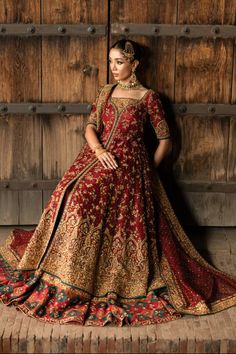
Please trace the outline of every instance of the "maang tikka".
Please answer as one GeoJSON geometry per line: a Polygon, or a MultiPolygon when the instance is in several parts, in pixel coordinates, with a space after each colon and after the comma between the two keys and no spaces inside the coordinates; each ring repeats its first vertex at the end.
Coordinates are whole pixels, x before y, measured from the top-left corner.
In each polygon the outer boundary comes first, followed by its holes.
{"type": "Polygon", "coordinates": [[[134,60],[134,56],[135,54],[133,46],[131,42],[127,41],[126,41],[125,45],[125,49],[123,50],[122,51],[123,54],[127,61],[130,63],[134,60]]]}

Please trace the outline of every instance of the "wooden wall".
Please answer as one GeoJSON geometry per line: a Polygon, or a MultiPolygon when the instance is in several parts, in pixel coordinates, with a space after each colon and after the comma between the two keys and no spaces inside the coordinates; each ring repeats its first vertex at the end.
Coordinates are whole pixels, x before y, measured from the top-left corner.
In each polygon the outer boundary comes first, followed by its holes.
{"type": "MultiPolygon", "coordinates": [[[[148,71],[143,79],[145,84],[160,93],[173,134],[175,144],[172,157],[173,175],[169,169],[163,174],[164,182],[169,180],[170,197],[177,214],[183,223],[190,224],[221,226],[235,226],[236,192],[229,192],[228,186],[236,183],[236,117],[228,115],[219,116],[187,115],[173,114],[170,103],[219,103],[232,104],[236,102],[236,55],[235,40],[231,38],[192,38],[169,36],[139,36],[133,35],[127,37],[147,45],[152,51],[148,71]],[[207,183],[213,184],[217,187],[210,191],[205,188],[207,183]],[[181,181],[192,188],[181,188],[181,181]]],[[[232,0],[218,1],[202,0],[201,2],[192,0],[109,0],[72,1],[68,0],[30,0],[8,1],[0,0],[0,23],[65,23],[70,24],[83,23],[106,24],[108,29],[107,35],[95,38],[83,37],[11,37],[1,38],[0,47],[0,102],[92,102],[99,86],[113,81],[107,62],[109,45],[122,37],[111,32],[112,23],[206,24],[235,25],[236,2],[232,0]],[[82,71],[88,64],[91,70],[87,72],[82,71]]],[[[45,180],[60,179],[64,172],[75,159],[84,142],[83,133],[87,115],[14,115],[0,116],[0,180],[45,180]]],[[[0,189],[0,225],[23,224],[36,224],[52,190],[6,190],[0,189]]]]}

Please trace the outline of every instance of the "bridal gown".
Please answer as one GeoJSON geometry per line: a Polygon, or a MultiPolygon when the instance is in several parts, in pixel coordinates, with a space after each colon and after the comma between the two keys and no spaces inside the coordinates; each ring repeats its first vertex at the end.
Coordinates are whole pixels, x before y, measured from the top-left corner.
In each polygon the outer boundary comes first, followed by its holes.
{"type": "Polygon", "coordinates": [[[0,248],[0,301],[6,305],[12,305],[27,315],[45,322],[56,323],[76,323],[82,325],[104,326],[108,322],[118,325],[142,325],[165,322],[181,318],[184,314],[201,315],[211,314],[236,305],[236,278],[213,267],[203,259],[184,232],[172,208],[156,170],[152,165],[143,138],[145,123],[150,122],[158,139],[169,138],[169,131],[159,94],[149,88],[141,99],[121,98],[111,97],[116,84],[107,84],[100,89],[94,102],[86,124],[95,124],[101,142],[114,156],[118,164],[116,169],[105,169],[86,142],[72,164],[64,174],[52,194],[42,214],[37,227],[33,230],[14,229],[0,248]]]}

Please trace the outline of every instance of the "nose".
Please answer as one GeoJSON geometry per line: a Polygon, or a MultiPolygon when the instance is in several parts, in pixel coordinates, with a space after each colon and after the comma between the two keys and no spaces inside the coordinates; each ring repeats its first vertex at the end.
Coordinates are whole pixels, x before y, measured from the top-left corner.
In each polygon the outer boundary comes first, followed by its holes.
{"type": "Polygon", "coordinates": [[[114,71],[116,70],[116,68],[115,64],[111,64],[111,70],[114,71]]]}

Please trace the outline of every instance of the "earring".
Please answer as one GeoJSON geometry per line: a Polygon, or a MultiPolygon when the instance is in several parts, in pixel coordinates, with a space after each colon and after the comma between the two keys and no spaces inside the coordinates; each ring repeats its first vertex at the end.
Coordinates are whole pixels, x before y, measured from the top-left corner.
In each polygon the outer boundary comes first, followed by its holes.
{"type": "Polygon", "coordinates": [[[135,70],[132,70],[132,73],[130,77],[130,81],[133,82],[137,82],[137,76],[136,78],[135,70]]]}

